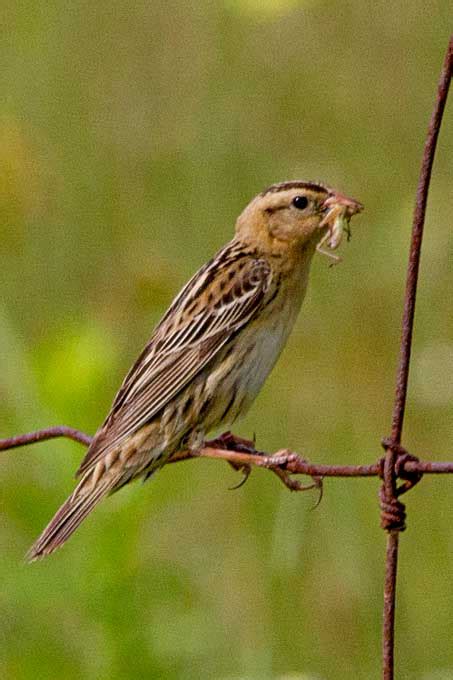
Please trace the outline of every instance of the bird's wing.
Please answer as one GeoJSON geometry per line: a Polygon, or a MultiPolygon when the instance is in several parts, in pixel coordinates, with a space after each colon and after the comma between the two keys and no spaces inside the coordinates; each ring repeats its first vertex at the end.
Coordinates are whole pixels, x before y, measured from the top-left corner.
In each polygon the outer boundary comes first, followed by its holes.
{"type": "Polygon", "coordinates": [[[237,253],[235,257],[224,249],[206,266],[197,273],[181,292],[153,334],[148,344],[126,377],[114,401],[111,412],[95,437],[77,473],[81,475],[98,462],[100,458],[149,421],[194,378],[232,337],[235,333],[245,325],[260,308],[271,281],[271,268],[266,260],[237,253]]]}

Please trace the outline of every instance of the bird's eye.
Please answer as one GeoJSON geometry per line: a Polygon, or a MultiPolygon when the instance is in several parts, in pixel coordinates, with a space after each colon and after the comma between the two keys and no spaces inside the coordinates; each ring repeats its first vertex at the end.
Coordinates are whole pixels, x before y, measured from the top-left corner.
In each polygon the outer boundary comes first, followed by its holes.
{"type": "Polygon", "coordinates": [[[305,196],[297,196],[293,199],[292,203],[296,208],[300,210],[304,210],[308,205],[309,202],[307,197],[305,196]]]}

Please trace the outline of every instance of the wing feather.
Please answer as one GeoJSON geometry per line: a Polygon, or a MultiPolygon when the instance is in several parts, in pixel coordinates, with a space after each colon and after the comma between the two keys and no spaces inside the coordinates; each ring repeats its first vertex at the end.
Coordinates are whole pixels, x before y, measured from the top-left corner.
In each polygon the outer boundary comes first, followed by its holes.
{"type": "Polygon", "coordinates": [[[238,248],[235,257],[230,244],[211,261],[210,267],[203,267],[184,288],[158,326],[144,350],[124,381],[114,401],[111,412],[95,437],[77,473],[81,475],[98,462],[101,458],[154,417],[206,366],[235,333],[245,325],[262,306],[271,281],[271,269],[266,260],[256,258],[238,248]],[[207,302],[192,314],[191,309],[201,297],[207,302]]]}

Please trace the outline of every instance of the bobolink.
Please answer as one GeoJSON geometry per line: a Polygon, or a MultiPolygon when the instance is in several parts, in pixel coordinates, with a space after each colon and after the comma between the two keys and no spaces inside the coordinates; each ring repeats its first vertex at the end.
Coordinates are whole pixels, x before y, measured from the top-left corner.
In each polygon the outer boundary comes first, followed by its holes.
{"type": "Polygon", "coordinates": [[[48,554],[64,543],[101,499],[136,478],[147,478],[180,449],[199,449],[209,431],[220,426],[228,426],[246,413],[275,363],[293,326],[305,294],[312,255],[325,244],[332,250],[338,246],[352,216],[363,208],[359,203],[322,184],[302,181],[291,181],[273,185],[254,198],[237,219],[235,237],[194,275],[177,296],[123,382],[107,418],[96,434],[78,470],[79,483],[30,550],[28,557],[32,560],[48,554]]]}

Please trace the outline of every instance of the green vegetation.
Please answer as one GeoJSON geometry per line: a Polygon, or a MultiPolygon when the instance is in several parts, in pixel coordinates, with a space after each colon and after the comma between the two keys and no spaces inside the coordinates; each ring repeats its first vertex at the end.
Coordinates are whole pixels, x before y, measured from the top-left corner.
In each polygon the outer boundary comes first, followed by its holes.
{"type": "MultiPolygon", "coordinates": [[[[271,451],[286,445],[317,462],[371,462],[381,454],[379,439],[389,432],[411,214],[423,142],[453,14],[450,2],[420,3],[295,1],[155,2],[4,2],[0,118],[0,249],[2,265],[0,309],[0,437],[62,422],[92,433],[101,422],[124,375],[180,285],[232,235],[234,219],[251,196],[271,182],[293,178],[322,179],[364,202],[367,210],[353,222],[353,242],[342,247],[343,264],[332,268],[319,255],[314,264],[309,295],[289,345],[238,435],[257,435],[258,447],[271,451]]],[[[22,556],[69,491],[83,448],[73,442],[53,441],[2,455],[0,474],[0,676],[5,680],[72,679],[259,680],[368,680],[379,675],[384,536],[379,527],[376,480],[327,480],[322,505],[312,512],[313,494],[290,495],[271,474],[257,470],[239,491],[227,491],[238,479],[226,464],[199,460],[165,468],[144,486],[136,484],[106,501],[58,554],[41,563],[24,566],[22,556]]],[[[450,101],[435,166],[422,267],[405,441],[411,451],[445,460],[453,457],[452,170],[453,144],[452,105],[450,101]]],[[[428,478],[408,498],[408,530],[402,539],[397,644],[401,680],[444,680],[453,676],[452,619],[452,479],[428,478]]]]}

